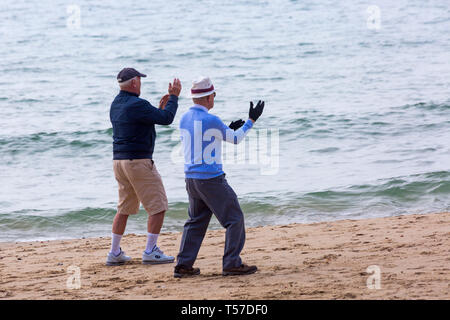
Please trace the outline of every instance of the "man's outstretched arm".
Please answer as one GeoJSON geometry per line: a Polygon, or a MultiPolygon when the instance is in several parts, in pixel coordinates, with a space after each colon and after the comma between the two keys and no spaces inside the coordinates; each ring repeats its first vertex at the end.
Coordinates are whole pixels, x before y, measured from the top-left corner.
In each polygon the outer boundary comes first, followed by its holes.
{"type": "Polygon", "coordinates": [[[250,102],[249,119],[245,122],[243,126],[236,130],[231,129],[227,126],[217,117],[216,122],[217,120],[216,126],[221,132],[224,141],[235,144],[239,144],[245,137],[249,130],[253,127],[253,123],[259,118],[263,111],[264,107],[264,101],[259,101],[256,107],[253,109],[253,102],[250,102]]]}
{"type": "Polygon", "coordinates": [[[168,90],[169,95],[168,100],[164,107],[160,108],[153,107],[150,103],[137,110],[138,114],[137,118],[140,121],[147,124],[152,124],[169,125],[173,122],[178,106],[178,97],[180,93],[181,89],[181,83],[179,79],[175,78],[172,85],[170,82],[168,90]]]}
{"type": "Polygon", "coordinates": [[[146,105],[137,107],[136,112],[136,116],[138,121],[148,124],[170,125],[173,121],[178,107],[178,97],[174,95],[171,95],[164,109],[164,110],[155,107],[148,103],[146,105]]]}

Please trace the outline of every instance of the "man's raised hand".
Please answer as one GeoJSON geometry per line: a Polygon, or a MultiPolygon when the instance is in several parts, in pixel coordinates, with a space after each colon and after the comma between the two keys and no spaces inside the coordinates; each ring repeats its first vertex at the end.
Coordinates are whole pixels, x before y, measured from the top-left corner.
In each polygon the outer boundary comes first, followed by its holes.
{"type": "Polygon", "coordinates": [[[169,83],[169,86],[168,91],[169,95],[174,95],[179,96],[180,93],[182,88],[180,80],[177,78],[176,77],[173,81],[173,85],[172,83],[169,83]]]}
{"type": "Polygon", "coordinates": [[[257,107],[253,107],[253,102],[250,102],[249,117],[249,118],[255,122],[261,115],[263,111],[265,102],[260,100],[259,100],[256,106],[257,107]]]}

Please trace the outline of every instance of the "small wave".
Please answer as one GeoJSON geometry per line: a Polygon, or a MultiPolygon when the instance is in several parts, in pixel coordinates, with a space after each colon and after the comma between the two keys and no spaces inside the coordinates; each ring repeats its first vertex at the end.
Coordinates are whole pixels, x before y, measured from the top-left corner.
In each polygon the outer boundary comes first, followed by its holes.
{"type": "Polygon", "coordinates": [[[450,122],[446,116],[450,108],[449,103],[418,103],[416,104],[388,108],[380,112],[371,112],[363,113],[357,116],[346,114],[333,114],[323,113],[318,110],[309,110],[297,111],[294,119],[285,120],[284,124],[282,124],[283,130],[279,130],[281,135],[294,135],[298,138],[322,138],[351,137],[354,139],[365,139],[369,137],[376,139],[386,136],[406,136],[419,130],[423,132],[434,132],[441,129],[448,129],[450,122]],[[427,111],[426,120],[417,122],[417,117],[424,117],[423,111],[427,111]],[[415,110],[420,112],[411,112],[415,110]]]}
{"type": "MultiPolygon", "coordinates": [[[[384,197],[408,199],[413,201],[417,200],[422,196],[433,194],[437,194],[450,188],[450,171],[439,171],[437,172],[433,172],[402,177],[392,178],[383,183],[364,187],[364,193],[356,193],[357,196],[376,197],[384,197]]],[[[348,190],[361,190],[361,187],[357,186],[352,186],[348,190]]],[[[356,195],[351,191],[350,191],[349,195],[356,195]]]]}
{"type": "Polygon", "coordinates": [[[45,70],[39,67],[21,67],[19,68],[6,68],[1,71],[4,73],[20,73],[18,74],[25,73],[44,73],[48,70],[45,70]]]}
{"type": "Polygon", "coordinates": [[[309,152],[318,153],[329,153],[339,151],[340,149],[336,147],[330,147],[326,148],[318,149],[314,150],[310,150],[309,152]]]}
{"type": "MultiPolygon", "coordinates": [[[[370,184],[351,185],[330,190],[320,190],[301,194],[293,192],[273,196],[254,194],[249,194],[239,201],[245,214],[247,227],[271,224],[282,224],[294,222],[309,222],[357,218],[378,217],[417,212],[422,208],[423,212],[436,212],[450,210],[450,171],[437,171],[405,176],[395,177],[376,181],[370,184]]],[[[31,240],[39,238],[78,238],[82,236],[92,236],[109,235],[113,218],[116,212],[115,208],[92,208],[88,207],[75,210],[67,210],[61,209],[53,214],[37,210],[6,213],[0,215],[0,223],[2,230],[0,241],[31,240]]],[[[166,216],[163,231],[181,231],[187,218],[188,202],[171,202],[166,216]]],[[[128,232],[145,232],[147,214],[141,209],[140,213],[132,220],[127,228],[128,232]]],[[[220,224],[213,218],[210,228],[220,228],[220,224]]]]}
{"type": "Polygon", "coordinates": [[[30,98],[28,98],[26,99],[13,100],[12,103],[16,104],[25,103],[39,103],[44,101],[42,100],[30,98]]]}
{"type": "Polygon", "coordinates": [[[87,131],[65,132],[41,132],[23,136],[8,137],[0,139],[0,151],[4,154],[12,154],[16,155],[20,153],[25,153],[32,154],[39,153],[66,147],[79,149],[94,148],[101,146],[111,145],[112,141],[112,128],[108,129],[87,131]]]}
{"type": "Polygon", "coordinates": [[[388,126],[393,124],[381,121],[374,121],[376,122],[372,122],[371,125],[374,126],[388,126]]]}
{"type": "Polygon", "coordinates": [[[274,58],[270,56],[252,56],[254,57],[246,56],[242,56],[239,58],[245,61],[251,61],[266,60],[270,60],[274,58]]]}
{"type": "Polygon", "coordinates": [[[322,53],[322,51],[316,50],[310,50],[312,51],[308,51],[302,52],[302,54],[308,56],[312,55],[316,55],[322,53]]]}
{"type": "Polygon", "coordinates": [[[406,110],[411,109],[432,110],[445,111],[449,111],[450,109],[450,104],[448,103],[431,103],[419,102],[421,103],[412,104],[408,104],[401,107],[399,108],[406,110]]]}
{"type": "Polygon", "coordinates": [[[440,17],[436,19],[431,21],[427,21],[422,24],[428,25],[426,24],[437,24],[444,23],[450,21],[450,18],[440,18],[440,17]]]}
{"type": "Polygon", "coordinates": [[[405,40],[401,42],[401,43],[408,46],[417,47],[425,45],[429,45],[434,43],[435,42],[434,40],[416,41],[407,41],[405,40]]]}
{"type": "Polygon", "coordinates": [[[135,62],[140,63],[146,63],[151,61],[150,59],[146,58],[137,58],[136,57],[135,62]]]}
{"type": "Polygon", "coordinates": [[[61,213],[54,215],[46,216],[45,213],[38,210],[33,210],[33,212],[25,214],[21,214],[20,212],[15,212],[8,214],[4,214],[0,215],[0,225],[9,230],[13,229],[25,231],[33,229],[38,229],[47,230],[55,228],[67,228],[84,223],[88,224],[91,223],[102,222],[113,217],[116,210],[99,208],[86,208],[75,211],[62,211],[61,213]]]}

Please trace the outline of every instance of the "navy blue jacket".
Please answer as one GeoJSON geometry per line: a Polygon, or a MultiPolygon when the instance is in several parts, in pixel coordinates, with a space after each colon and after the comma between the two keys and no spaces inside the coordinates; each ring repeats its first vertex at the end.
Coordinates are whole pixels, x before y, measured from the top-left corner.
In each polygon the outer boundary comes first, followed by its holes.
{"type": "Polygon", "coordinates": [[[121,90],[112,103],[110,110],[110,118],[113,129],[113,160],[128,159],[143,159],[147,158],[152,159],[156,135],[155,124],[168,125],[172,123],[178,107],[178,97],[171,94],[164,110],[153,107],[148,101],[140,98],[136,94],[121,90]]]}

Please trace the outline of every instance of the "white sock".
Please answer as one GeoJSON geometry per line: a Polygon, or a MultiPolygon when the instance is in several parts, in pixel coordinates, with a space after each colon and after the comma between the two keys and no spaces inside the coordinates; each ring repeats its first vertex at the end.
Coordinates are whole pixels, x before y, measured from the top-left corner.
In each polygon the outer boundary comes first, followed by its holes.
{"type": "Polygon", "coordinates": [[[117,256],[120,252],[120,243],[122,236],[122,235],[112,233],[112,240],[111,249],[111,253],[117,256]]]}
{"type": "Polygon", "coordinates": [[[148,233],[147,236],[147,245],[145,251],[148,254],[150,254],[155,246],[156,246],[157,241],[159,234],[148,233]]]}

